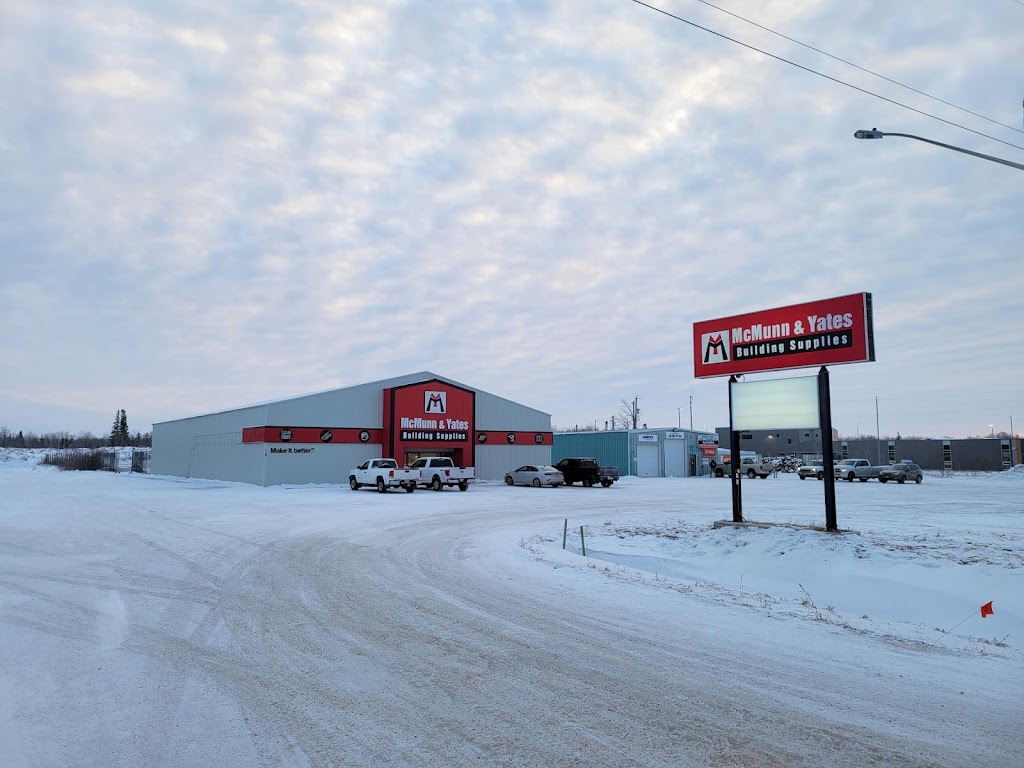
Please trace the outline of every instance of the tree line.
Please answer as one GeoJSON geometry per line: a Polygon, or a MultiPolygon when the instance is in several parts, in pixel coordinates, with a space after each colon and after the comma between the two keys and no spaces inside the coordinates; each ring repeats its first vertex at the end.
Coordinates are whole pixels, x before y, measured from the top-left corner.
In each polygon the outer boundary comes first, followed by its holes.
{"type": "Polygon", "coordinates": [[[0,426],[0,448],[85,449],[92,449],[115,446],[120,447],[152,447],[152,433],[130,432],[125,410],[121,409],[116,412],[110,434],[103,436],[97,436],[87,431],[74,434],[68,431],[61,431],[42,433],[20,431],[14,432],[6,426],[0,426]]]}

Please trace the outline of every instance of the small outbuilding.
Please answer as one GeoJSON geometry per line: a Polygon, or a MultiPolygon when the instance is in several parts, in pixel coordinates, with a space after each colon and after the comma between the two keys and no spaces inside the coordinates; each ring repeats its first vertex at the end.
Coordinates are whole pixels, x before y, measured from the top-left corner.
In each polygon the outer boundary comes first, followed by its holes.
{"type": "Polygon", "coordinates": [[[713,434],[678,428],[656,428],[561,432],[555,434],[552,456],[554,462],[569,456],[593,457],[603,466],[617,466],[621,474],[642,477],[679,477],[709,475],[708,460],[714,457],[717,437],[713,434]]]}
{"type": "Polygon", "coordinates": [[[394,458],[403,466],[423,455],[450,456],[457,466],[475,466],[477,480],[502,480],[506,472],[524,464],[550,464],[553,438],[549,414],[426,371],[379,381],[154,424],[150,471],[154,474],[244,482],[264,486],[283,484],[344,483],[349,470],[371,457],[394,458]]]}

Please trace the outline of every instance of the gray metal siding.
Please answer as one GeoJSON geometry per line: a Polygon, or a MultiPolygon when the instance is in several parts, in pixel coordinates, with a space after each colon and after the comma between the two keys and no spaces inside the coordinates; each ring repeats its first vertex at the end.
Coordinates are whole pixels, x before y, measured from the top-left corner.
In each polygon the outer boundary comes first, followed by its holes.
{"type": "MultiPolygon", "coordinates": [[[[367,459],[383,455],[379,445],[241,443],[243,428],[258,426],[358,428],[382,428],[384,389],[435,380],[476,392],[476,429],[551,432],[551,415],[426,371],[394,378],[177,420],[154,424],[151,471],[156,474],[240,481],[262,485],[310,483],[345,483],[348,470],[367,459]]],[[[477,478],[501,481],[508,470],[526,463],[551,463],[551,451],[549,446],[475,446],[477,478]]]]}
{"type": "Polygon", "coordinates": [[[497,430],[551,432],[551,418],[549,414],[488,393],[478,391],[476,395],[476,430],[497,430]]]}
{"type": "Polygon", "coordinates": [[[263,466],[262,455],[261,446],[242,446],[241,439],[243,427],[265,424],[265,406],[254,406],[237,410],[154,424],[150,471],[154,474],[227,480],[263,484],[263,466]]]}
{"type": "MultiPolygon", "coordinates": [[[[952,471],[1002,471],[1000,438],[972,438],[968,439],[950,439],[952,471]]],[[[888,447],[890,442],[894,444],[896,461],[907,459],[926,469],[943,470],[943,439],[904,439],[891,441],[883,439],[881,443],[881,464],[888,464],[888,447]]],[[[877,462],[878,448],[877,441],[873,439],[834,441],[834,449],[838,457],[843,441],[847,444],[849,458],[865,458],[873,462],[877,462]]]]}
{"type": "Polygon", "coordinates": [[[299,427],[367,428],[380,428],[382,424],[383,402],[383,387],[376,385],[363,385],[334,391],[308,395],[267,405],[267,425],[299,427]]]}
{"type": "Polygon", "coordinates": [[[349,471],[368,459],[381,457],[381,446],[377,444],[328,444],[318,445],[306,444],[293,446],[272,444],[261,444],[257,446],[266,452],[266,485],[295,484],[315,484],[346,485],[349,471]],[[286,451],[292,447],[292,453],[271,453],[272,448],[286,451]]]}
{"type": "Polygon", "coordinates": [[[479,480],[492,481],[501,481],[507,472],[527,464],[552,464],[551,446],[519,445],[477,445],[475,454],[476,470],[476,476],[479,480]]]}

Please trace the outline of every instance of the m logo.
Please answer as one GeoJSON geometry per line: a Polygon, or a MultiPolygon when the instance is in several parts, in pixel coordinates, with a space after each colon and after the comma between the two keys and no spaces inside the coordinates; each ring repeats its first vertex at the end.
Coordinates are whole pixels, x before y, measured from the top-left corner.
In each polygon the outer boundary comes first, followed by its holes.
{"type": "Polygon", "coordinates": [[[447,412],[446,403],[446,392],[440,391],[426,391],[424,394],[424,413],[431,413],[444,414],[447,412]]]}
{"type": "Polygon", "coordinates": [[[728,347],[727,343],[729,336],[727,330],[702,334],[701,344],[703,352],[703,364],[729,362],[728,347]]]}

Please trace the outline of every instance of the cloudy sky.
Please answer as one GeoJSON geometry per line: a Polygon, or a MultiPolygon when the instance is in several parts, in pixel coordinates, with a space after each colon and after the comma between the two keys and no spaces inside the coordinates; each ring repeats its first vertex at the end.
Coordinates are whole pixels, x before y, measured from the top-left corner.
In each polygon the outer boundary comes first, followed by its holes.
{"type": "Polygon", "coordinates": [[[4,254],[0,271],[0,424],[13,429],[105,432],[122,407],[134,432],[167,419],[427,370],[551,413],[556,427],[603,423],[635,397],[650,426],[689,425],[701,428],[728,423],[726,381],[693,379],[692,322],[867,290],[874,296],[877,362],[832,368],[833,419],[842,434],[874,433],[876,396],[882,434],[957,436],[1008,430],[1011,414],[1024,425],[1024,172],[910,139],[854,140],[859,128],[911,133],[1023,164],[1024,5],[1016,0],[885,2],[722,0],[723,9],[944,101],[903,88],[694,0],[660,0],[655,7],[832,78],[771,58],[630,0],[473,2],[443,0],[43,2],[0,5],[0,225],[4,254]]]}

